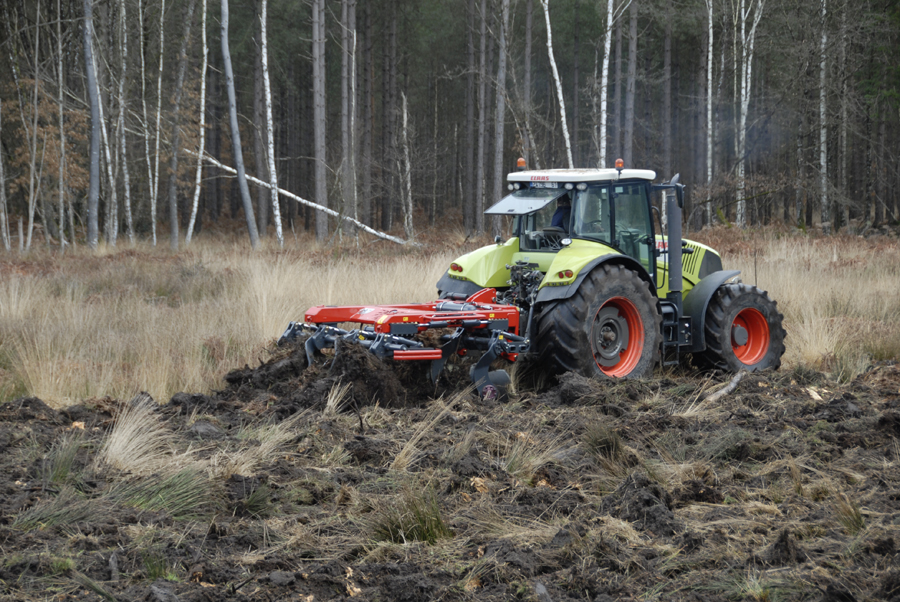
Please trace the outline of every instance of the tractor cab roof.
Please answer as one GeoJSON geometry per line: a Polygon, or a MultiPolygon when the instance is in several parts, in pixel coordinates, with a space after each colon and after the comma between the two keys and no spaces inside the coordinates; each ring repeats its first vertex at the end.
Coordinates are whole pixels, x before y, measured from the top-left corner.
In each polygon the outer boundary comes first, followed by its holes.
{"type": "Polygon", "coordinates": [[[506,179],[510,182],[551,182],[574,183],[608,182],[623,179],[634,179],[653,180],[657,177],[653,170],[627,169],[603,168],[605,169],[558,169],[522,171],[509,173],[506,179]]]}

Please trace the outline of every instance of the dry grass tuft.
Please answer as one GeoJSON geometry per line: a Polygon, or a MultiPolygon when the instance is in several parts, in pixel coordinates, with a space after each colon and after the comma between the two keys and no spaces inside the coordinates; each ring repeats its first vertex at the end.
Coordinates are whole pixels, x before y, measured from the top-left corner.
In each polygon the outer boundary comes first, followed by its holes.
{"type": "Polygon", "coordinates": [[[243,435],[247,442],[234,451],[219,451],[210,460],[208,466],[209,473],[216,478],[227,478],[232,475],[253,476],[261,466],[274,460],[282,451],[285,445],[298,437],[297,426],[308,412],[304,411],[296,414],[287,419],[280,422],[258,426],[247,430],[243,435]]]}
{"type": "Polygon", "coordinates": [[[398,471],[406,470],[412,463],[418,452],[417,446],[422,439],[451,411],[452,407],[468,396],[473,388],[468,388],[463,391],[455,394],[450,401],[444,404],[442,398],[435,401],[433,407],[426,418],[416,430],[391,463],[390,469],[398,471]]]}
{"type": "Polygon", "coordinates": [[[421,490],[406,489],[395,503],[384,506],[372,522],[372,538],[376,541],[386,541],[401,544],[417,541],[433,544],[439,540],[453,537],[453,533],[444,520],[434,491],[429,486],[421,490]]]}
{"type": "Polygon", "coordinates": [[[160,420],[155,412],[156,404],[148,395],[141,395],[129,402],[121,405],[113,426],[96,457],[95,465],[99,467],[103,465],[138,475],[158,473],[168,467],[177,469],[178,459],[173,455],[172,440],[172,433],[160,420]]]}
{"type": "Polygon", "coordinates": [[[866,522],[858,504],[843,493],[839,493],[834,496],[833,508],[840,524],[846,528],[850,535],[854,536],[866,529],[866,522]]]}

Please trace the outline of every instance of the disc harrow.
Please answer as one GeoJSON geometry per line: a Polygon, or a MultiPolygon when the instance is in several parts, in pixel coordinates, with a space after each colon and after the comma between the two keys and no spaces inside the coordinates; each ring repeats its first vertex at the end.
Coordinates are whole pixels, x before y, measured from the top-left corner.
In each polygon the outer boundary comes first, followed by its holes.
{"type": "Polygon", "coordinates": [[[343,344],[360,344],[379,358],[400,361],[430,361],[430,378],[436,383],[448,359],[454,354],[465,356],[470,350],[484,352],[470,370],[470,376],[482,398],[493,398],[502,395],[510,380],[505,370],[490,371],[490,366],[498,357],[514,362],[518,355],[530,351],[530,342],[521,332],[519,307],[497,303],[496,289],[483,289],[464,299],[458,297],[420,304],[340,306],[315,306],[306,311],[303,322],[291,322],[279,340],[279,346],[306,334],[305,348],[308,364],[312,365],[323,349],[333,348],[338,355],[343,344]],[[431,347],[412,337],[432,329],[453,329],[450,333],[441,334],[439,346],[431,347]],[[353,330],[343,328],[347,323],[361,325],[353,330]]]}

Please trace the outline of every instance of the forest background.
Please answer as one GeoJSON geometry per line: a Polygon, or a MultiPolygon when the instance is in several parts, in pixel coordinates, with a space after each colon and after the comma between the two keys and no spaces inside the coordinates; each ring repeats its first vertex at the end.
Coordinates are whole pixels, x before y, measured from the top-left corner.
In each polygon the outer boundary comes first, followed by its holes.
{"type": "Polygon", "coordinates": [[[309,231],[328,241],[342,217],[411,239],[425,225],[461,224],[467,235],[496,230],[500,224],[483,222],[482,209],[504,194],[504,176],[523,155],[531,168],[609,166],[620,156],[628,166],[655,169],[664,180],[679,172],[690,193],[685,218],[691,230],[719,221],[745,226],[772,223],[858,232],[899,220],[897,148],[900,71],[900,5],[897,1],[633,0],[457,0],[451,1],[261,0],[233,4],[190,0],[6,0],[0,19],[0,227],[5,248],[104,241],[114,247],[120,234],[158,242],[157,225],[166,221],[173,249],[205,227],[229,220],[263,236],[309,231]],[[251,189],[214,161],[258,178],[251,189]],[[338,219],[296,201],[298,197],[333,209],[338,219]],[[229,116],[229,71],[233,71],[235,118],[229,116]],[[199,172],[197,152],[210,157],[199,172]],[[273,183],[291,195],[272,196],[273,183]]]}

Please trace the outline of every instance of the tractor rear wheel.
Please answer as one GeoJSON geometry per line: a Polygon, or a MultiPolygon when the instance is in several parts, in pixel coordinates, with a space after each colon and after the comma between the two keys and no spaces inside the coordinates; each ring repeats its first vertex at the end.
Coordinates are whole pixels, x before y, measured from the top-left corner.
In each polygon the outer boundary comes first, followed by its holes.
{"type": "Polygon", "coordinates": [[[573,296],[566,299],[549,303],[542,308],[537,322],[537,345],[540,358],[557,372],[574,371],[588,377],[635,378],[646,376],[653,370],[658,358],[661,317],[657,307],[657,300],[647,283],[634,271],[619,265],[606,264],[589,273],[573,296]]]}
{"type": "Polygon", "coordinates": [[[785,350],[784,341],[786,334],[782,325],[783,317],[777,310],[776,303],[767,293],[754,286],[743,284],[726,284],[717,289],[708,306],[705,319],[705,336],[707,348],[700,356],[701,363],[710,367],[732,372],[745,371],[756,371],[780,367],[782,356],[785,350]]]}

